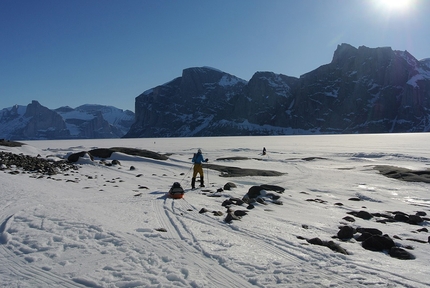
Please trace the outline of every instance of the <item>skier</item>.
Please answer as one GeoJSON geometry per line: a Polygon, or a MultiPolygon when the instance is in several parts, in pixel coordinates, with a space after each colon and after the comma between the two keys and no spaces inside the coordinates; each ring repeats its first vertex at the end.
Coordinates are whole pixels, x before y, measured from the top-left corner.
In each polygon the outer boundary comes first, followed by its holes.
{"type": "Polygon", "coordinates": [[[192,189],[195,189],[195,183],[197,174],[201,175],[200,176],[200,187],[205,187],[204,182],[204,178],[203,171],[202,162],[208,162],[208,159],[203,157],[201,149],[198,149],[198,152],[194,154],[192,161],[194,164],[192,180],[191,187],[192,185],[192,189]]]}

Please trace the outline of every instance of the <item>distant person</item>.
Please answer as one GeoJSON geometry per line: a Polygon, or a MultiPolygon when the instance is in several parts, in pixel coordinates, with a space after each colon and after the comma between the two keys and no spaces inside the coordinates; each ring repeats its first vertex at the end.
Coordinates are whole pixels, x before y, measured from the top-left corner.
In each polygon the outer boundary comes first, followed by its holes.
{"type": "Polygon", "coordinates": [[[264,146],[263,149],[262,155],[266,155],[266,148],[264,146]]]}
{"type": "Polygon", "coordinates": [[[195,153],[192,159],[192,161],[194,164],[192,180],[191,187],[192,185],[192,189],[195,189],[195,183],[197,174],[201,175],[200,176],[200,187],[205,187],[204,182],[204,176],[203,171],[202,162],[208,162],[208,159],[203,157],[201,149],[198,149],[197,153],[195,153]]]}

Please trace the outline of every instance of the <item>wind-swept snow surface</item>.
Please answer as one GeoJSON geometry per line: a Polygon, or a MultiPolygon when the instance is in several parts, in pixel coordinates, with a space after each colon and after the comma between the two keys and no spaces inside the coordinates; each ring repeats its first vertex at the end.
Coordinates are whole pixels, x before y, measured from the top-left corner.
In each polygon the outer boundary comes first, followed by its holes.
{"type": "Polygon", "coordinates": [[[168,155],[168,160],[158,160],[115,152],[105,161],[120,160],[120,165],[107,166],[98,159],[92,161],[87,157],[76,165],[80,168],[49,176],[21,170],[15,167],[0,170],[0,287],[425,287],[429,286],[430,246],[428,242],[430,209],[429,183],[404,181],[383,176],[374,167],[378,165],[388,165],[422,171],[430,169],[430,134],[390,134],[385,135],[299,136],[191,138],[80,140],[66,141],[29,141],[22,147],[0,147],[2,151],[53,159],[66,158],[68,154],[99,148],[123,147],[144,149],[168,155]],[[340,227],[349,225],[354,228],[376,228],[393,239],[397,247],[402,247],[416,258],[411,260],[401,260],[390,256],[387,251],[377,252],[364,249],[356,237],[345,240],[336,237],[340,227]],[[204,168],[206,187],[190,191],[192,155],[199,147],[210,164],[247,169],[279,171],[282,176],[262,176],[222,177],[226,172],[204,168]],[[253,209],[246,204],[231,205],[230,209],[248,212],[239,220],[225,222],[227,209],[223,202],[232,198],[242,199],[251,187],[263,184],[275,185],[286,189],[283,193],[272,192],[280,197],[277,202],[266,198],[265,203],[256,202],[253,209]],[[408,215],[421,214],[424,220],[417,225],[399,221],[382,221],[380,216],[366,220],[347,213],[358,211],[389,214],[398,210],[408,215]],[[165,197],[173,182],[180,182],[186,192],[184,198],[176,200],[165,197]],[[332,241],[348,253],[339,253],[325,246],[309,244],[306,240],[318,238],[324,242],[332,241]],[[236,188],[220,191],[228,181],[236,184],[236,188]],[[260,155],[264,146],[267,150],[267,155],[260,155]]]}

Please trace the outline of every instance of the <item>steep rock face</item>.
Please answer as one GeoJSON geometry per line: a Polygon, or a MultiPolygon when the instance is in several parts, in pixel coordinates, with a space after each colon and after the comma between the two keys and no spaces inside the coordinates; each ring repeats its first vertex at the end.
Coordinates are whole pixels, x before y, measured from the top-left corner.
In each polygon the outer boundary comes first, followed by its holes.
{"type": "Polygon", "coordinates": [[[61,107],[55,110],[51,110],[43,106],[36,101],[32,101],[27,107],[18,105],[0,110],[0,138],[11,140],[28,140],[51,139],[80,139],[103,138],[120,138],[128,131],[134,119],[134,113],[130,111],[124,111],[115,107],[98,105],[83,105],[74,109],[69,107],[61,107]]]}
{"type": "Polygon", "coordinates": [[[287,120],[289,108],[294,100],[293,91],[297,89],[298,79],[293,77],[289,77],[281,74],[276,74],[272,72],[256,72],[253,76],[244,89],[245,98],[249,102],[243,104],[244,110],[247,114],[246,117],[250,123],[259,123],[259,125],[285,126],[287,120]]]}
{"type": "Polygon", "coordinates": [[[26,139],[36,139],[40,138],[45,139],[50,139],[54,137],[57,139],[67,138],[70,134],[66,127],[65,123],[60,115],[53,111],[41,105],[36,101],[32,101],[32,103],[27,105],[27,108],[24,117],[29,119],[26,126],[21,130],[22,136],[26,139]]]}
{"type": "Polygon", "coordinates": [[[370,48],[362,46],[357,48],[347,44],[340,44],[337,48],[330,63],[322,66],[297,78],[269,72],[258,72],[247,82],[224,72],[206,67],[184,69],[182,76],[170,82],[147,91],[136,98],[136,120],[125,137],[219,136],[236,135],[263,135],[329,133],[373,133],[430,131],[430,58],[419,61],[406,51],[393,51],[390,47],[370,48]]]}
{"type": "Polygon", "coordinates": [[[247,82],[229,74],[207,67],[189,68],[184,70],[181,76],[166,84],[156,87],[145,92],[136,98],[135,109],[136,113],[135,122],[125,137],[165,137],[192,136],[217,134],[220,128],[215,128],[222,120],[231,118],[234,107],[231,103],[231,99],[237,97],[246,83],[247,82]],[[212,125],[213,129],[205,129],[212,125]]]}
{"type": "Polygon", "coordinates": [[[69,107],[62,107],[55,110],[63,117],[70,132],[72,137],[77,138],[91,139],[94,138],[120,138],[127,132],[134,121],[134,113],[128,110],[124,111],[120,109],[110,106],[96,105],[85,104],[74,109],[69,107]]]}
{"type": "Polygon", "coordinates": [[[335,52],[332,62],[304,75],[300,79],[300,87],[296,94],[297,100],[294,109],[296,120],[293,124],[305,129],[317,129],[323,132],[360,133],[369,132],[402,132],[423,131],[426,127],[419,123],[428,121],[428,107],[429,92],[428,87],[430,71],[407,52],[399,52],[387,47],[373,49],[365,47],[355,48],[347,44],[341,44],[335,52]],[[311,114],[315,117],[307,117],[311,114]]]}

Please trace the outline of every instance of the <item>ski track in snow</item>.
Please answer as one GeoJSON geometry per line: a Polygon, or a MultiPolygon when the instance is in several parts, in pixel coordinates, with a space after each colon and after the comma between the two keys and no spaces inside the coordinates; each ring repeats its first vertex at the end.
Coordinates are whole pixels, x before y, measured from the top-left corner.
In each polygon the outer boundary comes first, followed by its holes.
{"type": "MultiPolygon", "coordinates": [[[[329,145],[311,149],[296,150],[291,153],[284,147],[259,160],[252,159],[235,161],[219,161],[223,165],[275,170],[288,173],[281,177],[256,177],[222,178],[214,171],[205,170],[208,189],[187,190],[184,199],[168,199],[165,193],[174,181],[181,182],[186,189],[190,180],[189,148],[176,147],[179,151],[168,162],[117,155],[124,167],[108,167],[96,164],[84,164],[77,172],[31,180],[28,174],[13,176],[0,171],[3,193],[0,202],[0,283],[3,287],[218,287],[428,287],[426,249],[417,243],[413,252],[418,260],[393,260],[388,255],[363,250],[355,241],[339,242],[352,256],[333,252],[326,247],[311,245],[296,236],[326,240],[336,233],[338,226],[346,225],[342,219],[346,212],[361,209],[365,204],[370,212],[379,212],[394,204],[392,210],[402,209],[410,212],[422,209],[429,213],[430,209],[420,191],[428,191],[428,184],[403,182],[378,175],[371,167],[376,164],[394,164],[410,168],[427,166],[430,157],[412,146],[405,150],[377,151],[373,145],[367,150],[358,142],[356,148],[342,146],[335,152],[329,145]],[[226,213],[221,203],[230,197],[241,198],[250,186],[264,183],[279,185],[286,189],[281,198],[285,205],[256,205],[243,220],[224,223],[225,216],[215,216],[210,211],[200,215],[199,211],[202,207],[226,213]],[[218,193],[215,197],[207,197],[229,180],[236,183],[239,188],[218,193]],[[308,198],[324,199],[328,204],[307,203],[308,198]],[[406,201],[411,198],[423,201],[420,206],[412,206],[406,201]],[[359,197],[366,202],[359,203],[346,201],[350,197],[359,197]],[[334,202],[346,203],[341,207],[333,207],[334,202]],[[137,166],[137,171],[127,170],[130,165],[137,166]],[[303,160],[313,156],[318,158],[314,161],[303,160]],[[148,191],[139,186],[149,186],[148,191]],[[304,230],[303,223],[310,227],[304,230]]],[[[255,155],[261,150],[247,148],[213,149],[211,157],[237,155],[255,155]]],[[[416,228],[407,226],[401,234],[402,238],[428,236],[409,232],[416,228]]],[[[393,225],[385,225],[357,220],[356,226],[362,225],[392,229],[393,225]]],[[[71,149],[49,148],[48,152],[64,153],[71,149]]],[[[244,205],[231,208],[245,210],[244,205]]]]}
{"type": "MultiPolygon", "coordinates": [[[[186,211],[181,204],[185,203],[185,200],[175,200],[165,197],[163,206],[156,204],[156,213],[159,217],[156,218],[160,221],[161,227],[167,228],[167,237],[172,240],[172,249],[178,249],[187,256],[187,262],[195,264],[200,271],[210,271],[203,277],[208,277],[204,286],[219,287],[246,287],[250,284],[246,280],[242,279],[237,275],[226,269],[214,260],[202,261],[202,258],[208,257],[202,253],[201,248],[197,245],[193,236],[187,231],[187,227],[177,219],[182,216],[186,211]],[[178,215],[176,211],[177,210],[181,211],[178,215]]],[[[188,208],[193,210],[193,208],[188,208]]]]}

